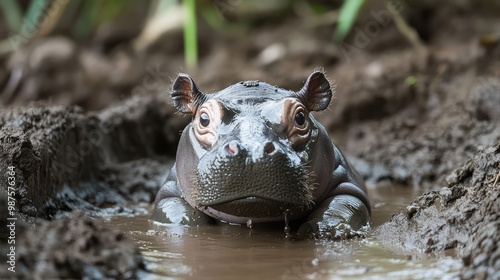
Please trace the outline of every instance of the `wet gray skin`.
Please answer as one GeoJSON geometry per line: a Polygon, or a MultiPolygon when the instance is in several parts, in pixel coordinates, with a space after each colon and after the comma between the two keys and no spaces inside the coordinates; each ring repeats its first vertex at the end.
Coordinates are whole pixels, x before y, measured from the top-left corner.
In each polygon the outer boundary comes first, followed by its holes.
{"type": "Polygon", "coordinates": [[[297,232],[304,237],[321,236],[338,228],[348,228],[356,230],[368,224],[370,219],[370,206],[363,182],[351,167],[337,147],[332,142],[323,126],[310,113],[328,108],[332,95],[329,82],[321,72],[315,72],[309,76],[302,89],[297,92],[285,90],[262,82],[250,81],[240,82],[220,91],[209,94],[202,93],[188,75],[180,74],[173,83],[172,90],[173,104],[178,111],[192,116],[192,122],[183,130],[177,152],[176,162],[156,198],[152,220],[164,223],[191,225],[202,225],[220,221],[238,224],[272,222],[282,222],[286,220],[303,220],[297,232]]]}

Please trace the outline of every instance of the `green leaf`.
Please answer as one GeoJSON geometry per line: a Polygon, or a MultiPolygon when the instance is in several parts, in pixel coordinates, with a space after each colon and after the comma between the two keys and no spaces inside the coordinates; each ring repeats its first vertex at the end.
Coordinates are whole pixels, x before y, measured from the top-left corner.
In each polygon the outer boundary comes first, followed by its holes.
{"type": "Polygon", "coordinates": [[[6,21],[9,27],[10,31],[15,32],[19,32],[20,29],[22,24],[22,10],[17,1],[7,1],[3,0],[5,1],[0,1],[0,7],[3,11],[6,21]]]}
{"type": "Polygon", "coordinates": [[[77,14],[77,20],[73,28],[75,36],[80,38],[85,36],[89,34],[97,25],[98,21],[98,16],[104,2],[100,0],[86,0],[82,1],[83,5],[80,9],[80,13],[77,14]]]}
{"type": "Polygon", "coordinates": [[[197,46],[197,35],[196,10],[195,8],[196,4],[196,0],[184,0],[184,5],[186,13],[184,28],[184,46],[186,63],[188,67],[195,67],[197,64],[198,53],[197,46]]]}
{"type": "Polygon", "coordinates": [[[338,43],[342,42],[352,28],[362,5],[364,4],[364,0],[345,0],[341,8],[340,12],[337,26],[335,31],[333,35],[333,40],[338,43]]]}
{"type": "Polygon", "coordinates": [[[417,84],[418,83],[418,79],[414,76],[409,76],[405,79],[405,83],[410,87],[415,87],[417,84]]]}

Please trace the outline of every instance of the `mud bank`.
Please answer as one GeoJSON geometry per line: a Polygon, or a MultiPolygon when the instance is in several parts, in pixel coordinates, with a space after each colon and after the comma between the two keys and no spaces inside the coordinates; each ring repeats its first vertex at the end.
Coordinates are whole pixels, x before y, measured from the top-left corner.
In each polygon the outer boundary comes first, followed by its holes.
{"type": "MultiPolygon", "coordinates": [[[[140,273],[146,273],[146,264],[135,243],[122,232],[107,227],[84,216],[82,212],[77,212],[70,217],[51,221],[39,220],[35,226],[25,223],[23,219],[17,215],[14,224],[14,234],[9,232],[13,228],[1,227],[0,238],[0,251],[3,256],[10,254],[9,261],[0,263],[0,279],[136,279],[140,273]]],[[[12,217],[3,206],[0,212],[0,218],[5,221],[12,217]]],[[[2,191],[0,195],[0,203],[7,206],[7,195],[2,191]]]]}
{"type": "Polygon", "coordinates": [[[36,230],[29,230],[22,236],[18,245],[18,253],[17,276],[26,279],[137,279],[140,273],[146,270],[146,265],[136,244],[122,232],[108,227],[77,214],[73,217],[50,221],[45,221],[37,225],[36,230]]]}
{"type": "Polygon", "coordinates": [[[389,247],[400,252],[423,252],[427,253],[438,252],[448,249],[456,249],[463,260],[465,266],[461,276],[466,279],[500,279],[500,273],[500,157],[500,144],[482,150],[462,167],[457,169],[447,177],[447,185],[440,190],[428,192],[411,203],[404,212],[394,215],[391,221],[379,227],[376,231],[379,239],[389,247]]]}
{"type": "Polygon", "coordinates": [[[385,182],[401,184],[429,190],[438,189],[444,185],[446,176],[476,154],[483,148],[491,146],[500,141],[500,118],[497,113],[500,103],[500,81],[494,76],[499,66],[498,62],[499,54],[494,60],[486,61],[488,54],[471,42],[469,46],[444,52],[434,48],[432,56],[424,55],[416,59],[408,57],[404,52],[397,55],[404,66],[399,67],[394,57],[381,58],[372,63],[372,67],[382,67],[382,72],[378,78],[370,77],[368,68],[358,74],[362,82],[356,83],[354,77],[344,89],[340,89],[334,104],[332,117],[321,116],[329,125],[333,139],[339,143],[353,159],[353,163],[366,180],[373,183],[385,182]],[[416,82],[413,86],[404,81],[409,77],[414,77],[416,82]],[[419,59],[426,62],[419,67],[416,63],[419,59]]]}
{"type": "MultiPolygon", "coordinates": [[[[125,208],[119,207],[129,203],[151,202],[165,174],[169,160],[166,156],[174,154],[177,139],[170,132],[173,124],[166,121],[171,114],[165,101],[153,96],[132,97],[124,102],[97,113],[86,113],[77,107],[34,105],[0,114],[0,122],[2,126],[0,133],[0,166],[4,171],[9,166],[14,166],[16,173],[16,197],[20,213],[29,217],[38,217],[46,219],[61,217],[66,213],[76,209],[95,214],[102,208],[107,208],[108,214],[118,214],[125,208]]],[[[6,183],[6,174],[2,173],[0,180],[6,183]]]]}
{"type": "MultiPolygon", "coordinates": [[[[142,203],[150,204],[164,179],[176,147],[177,137],[169,132],[177,125],[166,120],[173,120],[164,99],[153,96],[137,96],[97,113],[85,112],[78,107],[52,106],[38,104],[5,112],[0,115],[0,169],[5,171],[12,166],[15,173],[14,187],[18,221],[16,225],[16,274],[8,274],[7,268],[2,269],[3,277],[21,277],[37,279],[58,278],[77,278],[88,277],[92,279],[112,278],[119,279],[136,279],[138,271],[144,269],[144,263],[136,245],[122,233],[94,222],[88,218],[93,216],[135,214],[137,208],[128,207],[142,203]],[[74,216],[74,210],[78,210],[81,214],[74,216]]],[[[7,234],[2,235],[1,253],[8,254],[7,234]]],[[[7,205],[7,185],[2,184],[2,205],[7,205]]],[[[2,207],[3,221],[11,216],[6,207],[2,207]]],[[[7,172],[1,172],[0,181],[7,182],[7,172]]]]}

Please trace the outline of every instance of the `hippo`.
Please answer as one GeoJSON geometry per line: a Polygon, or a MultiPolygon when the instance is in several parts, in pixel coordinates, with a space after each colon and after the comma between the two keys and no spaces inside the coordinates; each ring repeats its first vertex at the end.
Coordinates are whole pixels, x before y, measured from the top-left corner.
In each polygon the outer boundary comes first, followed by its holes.
{"type": "Polygon", "coordinates": [[[302,88],[298,92],[282,89],[261,81],[244,81],[212,93],[203,93],[189,75],[180,73],[173,83],[171,93],[173,105],[178,112],[191,115],[192,120],[182,132],[178,146],[175,163],[155,199],[155,207],[151,220],[162,223],[195,226],[224,222],[232,224],[251,224],[290,221],[299,221],[298,234],[319,237],[338,228],[357,230],[369,226],[371,210],[364,182],[347,161],[343,154],[333,143],[324,127],[315,118],[311,113],[327,109],[332,98],[332,90],[329,82],[322,71],[314,71],[307,79],[302,88]]]}

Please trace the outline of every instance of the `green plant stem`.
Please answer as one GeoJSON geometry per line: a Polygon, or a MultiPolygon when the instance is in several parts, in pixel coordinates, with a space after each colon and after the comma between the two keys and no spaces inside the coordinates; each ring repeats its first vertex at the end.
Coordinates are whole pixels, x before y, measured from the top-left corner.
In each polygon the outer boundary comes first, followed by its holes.
{"type": "Polygon", "coordinates": [[[20,30],[22,23],[22,10],[17,1],[0,1],[0,7],[3,11],[6,21],[9,27],[10,31],[14,32],[18,32],[20,30]]]}
{"type": "Polygon", "coordinates": [[[38,30],[39,26],[43,21],[45,16],[43,13],[44,10],[47,6],[49,1],[47,0],[32,0],[30,3],[24,18],[23,26],[31,30],[38,30]]]}
{"type": "Polygon", "coordinates": [[[360,9],[364,2],[364,0],[345,0],[341,8],[338,21],[338,24],[335,31],[333,35],[333,40],[338,43],[342,42],[347,34],[349,33],[353,26],[358,14],[360,9]]]}
{"type": "Polygon", "coordinates": [[[195,8],[196,2],[195,0],[184,0],[184,4],[186,15],[184,26],[184,46],[186,65],[189,67],[195,67],[197,64],[198,53],[197,46],[197,33],[196,12],[195,8]]]}
{"type": "Polygon", "coordinates": [[[78,18],[76,23],[74,27],[74,32],[75,36],[80,38],[86,36],[97,26],[98,16],[104,2],[100,0],[86,0],[82,2],[83,6],[81,8],[78,14],[78,18]]]}

